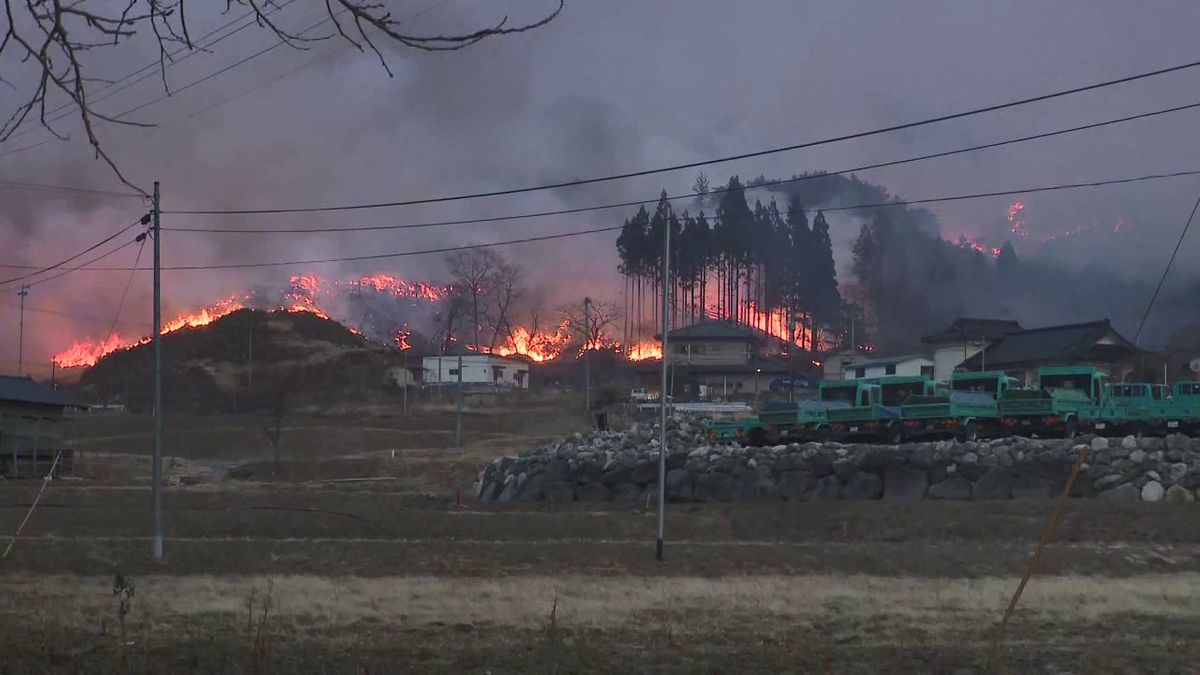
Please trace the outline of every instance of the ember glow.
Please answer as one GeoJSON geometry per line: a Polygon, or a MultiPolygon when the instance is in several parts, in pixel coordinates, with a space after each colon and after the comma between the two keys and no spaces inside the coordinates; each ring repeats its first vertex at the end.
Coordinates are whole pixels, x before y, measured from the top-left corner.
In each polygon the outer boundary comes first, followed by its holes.
{"type": "Polygon", "coordinates": [[[1027,228],[1027,221],[1022,217],[1022,213],[1026,207],[1025,203],[1021,201],[1016,201],[1008,207],[1008,220],[1010,224],[1010,232],[1015,235],[1021,237],[1029,236],[1029,232],[1027,228]]]}

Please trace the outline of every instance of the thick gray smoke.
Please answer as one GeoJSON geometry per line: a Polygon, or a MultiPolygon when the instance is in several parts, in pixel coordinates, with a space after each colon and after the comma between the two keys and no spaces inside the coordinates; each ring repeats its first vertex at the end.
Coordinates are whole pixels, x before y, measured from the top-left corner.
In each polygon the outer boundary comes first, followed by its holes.
{"type": "MultiPolygon", "coordinates": [[[[141,187],[162,181],[165,208],[215,208],[369,202],[503,188],[684,162],[872,128],[1189,61],[1200,7],[1185,4],[1155,13],[1118,1],[1047,7],[1036,2],[958,5],[932,17],[899,5],[810,7],[774,0],[741,12],[719,2],[601,2],[569,2],[562,16],[543,29],[446,54],[427,54],[390,46],[384,53],[396,76],[389,79],[374,57],[336,40],[313,43],[306,52],[281,47],[185,92],[178,89],[273,43],[268,33],[250,28],[166,72],[176,95],[133,116],[160,125],[152,130],[101,126],[104,143],[127,176],[141,187]],[[1080,24],[1081,11],[1097,20],[1080,24]]],[[[862,177],[910,198],[1194,168],[1199,129],[1192,112],[1148,122],[877,172],[862,177]]],[[[1073,269],[1081,289],[1102,300],[1112,287],[1085,283],[1112,274],[1132,295],[1160,270],[1197,187],[1194,180],[1055,194],[1028,200],[1030,223],[1051,232],[1089,223],[1129,222],[1137,238],[1099,237],[1077,246],[1017,248],[1022,260],[1073,269]]],[[[709,175],[778,176],[886,160],[1191,102],[1200,74],[1185,72],[1077,97],[884,137],[713,167],[709,175]]],[[[348,256],[490,241],[619,223],[625,212],[600,212],[487,225],[335,235],[252,236],[164,233],[166,266],[348,256]]],[[[660,189],[686,193],[694,175],[683,172],[546,193],[410,208],[314,215],[211,218],[168,216],[165,227],[268,227],[389,224],[508,214],[655,197],[660,189]]],[[[0,193],[0,263],[51,263],[136,219],[146,208],[141,201],[2,189],[0,193]]],[[[34,287],[26,303],[26,358],[40,365],[74,338],[104,335],[128,276],[121,272],[87,272],[34,287]]],[[[614,233],[506,249],[554,303],[586,294],[619,300],[614,233]]],[[[290,274],[313,272],[335,279],[375,271],[428,280],[446,280],[439,255],[359,263],[165,275],[167,314],[257,286],[284,287],[290,274]]],[[[58,123],[73,138],[0,157],[0,180],[123,189],[82,142],[78,121],[58,123]]],[[[416,15],[414,31],[440,33],[542,16],[549,1],[512,0],[499,6],[411,0],[390,3],[396,16],[416,15]]],[[[935,209],[943,233],[998,238],[1007,228],[1005,201],[942,205],[935,209]]],[[[156,58],[150,39],[92,52],[97,75],[116,78],[156,58]]],[[[138,273],[124,305],[121,334],[143,335],[149,326],[149,275],[138,273]]],[[[163,93],[157,75],[103,102],[104,112],[118,113],[163,93]]],[[[320,20],[325,4],[300,0],[280,13],[280,22],[296,31],[320,20]]],[[[4,287],[3,361],[16,359],[16,287],[4,287]]],[[[231,17],[190,5],[192,34],[201,34],[231,17]]],[[[860,220],[850,217],[833,230],[841,264],[860,220]]],[[[50,137],[39,130],[0,146],[0,153],[50,137]]],[[[130,248],[104,262],[126,267],[134,258],[130,248]]],[[[20,84],[16,64],[4,59],[0,73],[20,84]]]]}

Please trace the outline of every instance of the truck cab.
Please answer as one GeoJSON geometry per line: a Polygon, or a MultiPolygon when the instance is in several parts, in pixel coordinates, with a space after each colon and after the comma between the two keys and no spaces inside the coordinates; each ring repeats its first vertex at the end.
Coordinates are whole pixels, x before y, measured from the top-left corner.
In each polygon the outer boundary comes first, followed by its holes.
{"type": "Polygon", "coordinates": [[[946,391],[931,395],[910,396],[901,406],[901,414],[906,438],[953,438],[963,441],[974,441],[985,428],[996,426],[997,414],[997,398],[1016,385],[1017,380],[1000,371],[953,372],[946,391]]]}
{"type": "Polygon", "coordinates": [[[1188,405],[1186,387],[1176,387],[1185,395],[1177,399],[1175,391],[1162,384],[1150,383],[1122,383],[1106,385],[1103,404],[1094,413],[1093,429],[1099,434],[1123,435],[1128,434],[1136,435],[1151,434],[1161,435],[1188,430],[1195,422],[1197,415],[1196,405],[1188,405]]]}
{"type": "Polygon", "coordinates": [[[903,430],[900,421],[900,408],[898,403],[888,403],[892,401],[905,400],[910,396],[925,389],[923,378],[904,378],[904,382],[892,381],[880,385],[879,379],[889,380],[893,378],[881,378],[868,380],[852,380],[841,383],[846,389],[830,387],[828,391],[822,391],[822,397],[831,399],[838,396],[850,404],[826,409],[827,424],[815,427],[823,437],[834,440],[848,439],[882,441],[896,444],[903,439],[903,430]],[[892,385],[890,392],[886,385],[892,385]]]}

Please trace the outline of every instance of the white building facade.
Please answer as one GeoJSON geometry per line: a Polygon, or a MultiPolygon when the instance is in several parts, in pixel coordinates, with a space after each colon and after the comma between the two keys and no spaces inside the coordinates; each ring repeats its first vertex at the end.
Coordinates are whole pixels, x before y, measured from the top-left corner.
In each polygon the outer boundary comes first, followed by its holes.
{"type": "Polygon", "coordinates": [[[934,362],[931,358],[921,355],[906,355],[894,357],[883,357],[847,364],[842,371],[842,378],[847,380],[856,379],[866,379],[890,376],[921,376],[932,377],[934,370],[934,362]]]}
{"type": "MultiPolygon", "coordinates": [[[[466,385],[489,385],[498,387],[528,389],[530,364],[524,360],[487,354],[465,354],[461,356],[462,370],[462,382],[466,385]]],[[[427,356],[422,359],[423,380],[425,384],[434,385],[458,384],[459,380],[459,355],[445,355],[443,356],[427,356]]]]}

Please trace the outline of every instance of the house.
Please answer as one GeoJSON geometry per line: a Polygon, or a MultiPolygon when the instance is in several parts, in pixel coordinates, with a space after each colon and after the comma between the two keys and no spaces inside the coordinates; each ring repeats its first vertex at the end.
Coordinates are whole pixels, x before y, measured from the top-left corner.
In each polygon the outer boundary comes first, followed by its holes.
{"type": "Polygon", "coordinates": [[[934,361],[927,356],[919,354],[907,354],[888,357],[880,356],[858,361],[852,361],[843,367],[841,379],[850,380],[898,375],[903,376],[918,376],[933,377],[934,369],[934,361]]]}
{"type": "MultiPolygon", "coordinates": [[[[462,373],[462,384],[467,385],[488,385],[498,387],[528,389],[530,363],[522,359],[489,354],[470,353],[461,355],[462,373]]],[[[442,355],[440,356],[425,356],[422,360],[422,380],[425,384],[435,386],[459,384],[459,355],[442,355]]]]}
{"type": "Polygon", "coordinates": [[[959,317],[947,329],[922,337],[922,342],[932,346],[934,367],[933,374],[934,379],[941,382],[948,382],[951,375],[961,363],[979,353],[990,343],[1001,338],[1010,333],[1024,330],[1017,321],[1009,320],[959,317]]]}
{"type": "Polygon", "coordinates": [[[64,444],[63,418],[65,409],[82,407],[74,398],[48,386],[35,382],[32,378],[0,375],[0,475],[9,478],[26,478],[41,477],[49,473],[55,457],[62,453],[58,463],[54,468],[54,473],[71,473],[74,454],[64,444]]]}
{"type": "MultiPolygon", "coordinates": [[[[789,374],[788,364],[780,359],[768,358],[762,354],[768,346],[778,341],[767,333],[736,322],[703,319],[693,324],[669,332],[667,360],[669,371],[669,390],[677,400],[721,399],[755,396],[767,391],[772,381],[789,374]]],[[[648,381],[661,368],[661,361],[642,361],[637,365],[648,381]]],[[[653,385],[656,390],[659,383],[654,379],[653,385]]]]}
{"type": "Polygon", "coordinates": [[[964,370],[1003,370],[1023,381],[1026,387],[1036,383],[1038,368],[1045,366],[1076,365],[1092,365],[1116,380],[1122,380],[1134,367],[1133,359],[1140,351],[1113,328],[1109,321],[1105,320],[1024,330],[1008,333],[987,345],[986,349],[963,361],[958,367],[964,370]]]}

